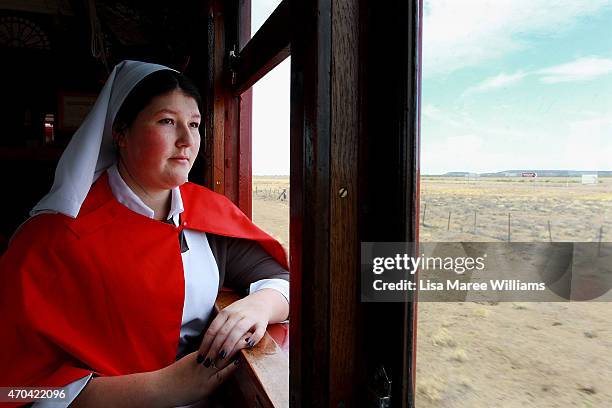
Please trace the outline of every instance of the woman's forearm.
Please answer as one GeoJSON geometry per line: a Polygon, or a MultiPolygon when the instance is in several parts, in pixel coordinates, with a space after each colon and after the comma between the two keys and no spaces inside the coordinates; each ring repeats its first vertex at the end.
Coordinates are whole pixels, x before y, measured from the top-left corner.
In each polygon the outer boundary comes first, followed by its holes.
{"type": "Polygon", "coordinates": [[[171,364],[159,370],[111,377],[100,377],[92,379],[70,406],[75,407],[172,407],[186,405],[196,402],[208,396],[222,383],[228,378],[237,367],[234,363],[220,370],[215,367],[204,367],[198,360],[197,352],[192,352],[171,364]]]}
{"type": "Polygon", "coordinates": [[[288,318],[289,312],[289,304],[286,298],[277,290],[269,288],[263,288],[249,295],[254,300],[260,301],[265,304],[268,311],[269,320],[269,324],[282,322],[288,318]]]}
{"type": "Polygon", "coordinates": [[[106,377],[93,377],[69,407],[85,407],[89,408],[106,407],[174,407],[169,388],[164,387],[161,370],[146,372],[127,375],[106,377]]]}

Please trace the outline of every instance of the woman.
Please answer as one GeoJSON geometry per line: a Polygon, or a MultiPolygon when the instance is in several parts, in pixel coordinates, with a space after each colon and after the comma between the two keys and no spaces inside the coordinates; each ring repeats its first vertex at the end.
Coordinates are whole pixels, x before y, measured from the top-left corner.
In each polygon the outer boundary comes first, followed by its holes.
{"type": "Polygon", "coordinates": [[[60,160],[52,190],[32,211],[33,216],[17,231],[0,263],[0,316],[5,323],[5,334],[0,341],[0,386],[66,386],[67,396],[64,406],[175,406],[195,403],[210,394],[233,370],[232,358],[239,349],[252,346],[262,338],[267,324],[286,320],[288,313],[288,275],[285,254],[279,243],[253,225],[228,199],[186,180],[199,149],[200,96],[188,79],[164,66],[126,60],[115,67],[90,114],[73,137],[60,160]],[[222,285],[251,291],[249,295],[224,309],[207,326],[218,290],[222,285]]]}

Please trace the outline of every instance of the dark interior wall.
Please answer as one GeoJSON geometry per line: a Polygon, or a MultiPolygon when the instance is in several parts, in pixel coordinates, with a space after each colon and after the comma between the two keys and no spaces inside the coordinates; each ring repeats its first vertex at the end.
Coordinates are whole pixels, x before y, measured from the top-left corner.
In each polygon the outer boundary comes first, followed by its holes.
{"type": "Polygon", "coordinates": [[[203,2],[194,0],[175,2],[124,0],[99,0],[95,2],[96,12],[104,38],[107,64],[92,56],[89,12],[86,1],[66,0],[72,9],[70,13],[42,13],[33,11],[0,9],[0,50],[2,63],[0,67],[0,108],[6,118],[0,130],[0,185],[4,191],[1,210],[6,215],[0,222],[0,239],[10,237],[17,226],[27,218],[28,211],[51,187],[55,168],[60,154],[74,131],[62,131],[57,127],[59,93],[98,94],[114,64],[126,59],[140,60],[164,64],[184,72],[202,88],[207,74],[202,71],[207,65],[191,62],[205,59],[199,53],[206,52],[206,20],[203,2]],[[44,114],[55,114],[55,142],[44,145],[44,114]]]}

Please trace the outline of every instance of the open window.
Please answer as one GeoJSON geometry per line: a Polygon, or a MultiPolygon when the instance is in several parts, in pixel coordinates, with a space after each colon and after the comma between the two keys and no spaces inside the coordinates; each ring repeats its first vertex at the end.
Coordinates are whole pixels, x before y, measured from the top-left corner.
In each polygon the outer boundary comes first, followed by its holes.
{"type": "MultiPolygon", "coordinates": [[[[50,186],[56,161],[71,133],[52,122],[60,117],[56,101],[60,92],[83,103],[108,73],[106,66],[125,58],[142,59],[178,67],[196,82],[206,99],[201,156],[192,170],[191,179],[229,197],[250,218],[253,214],[252,123],[253,101],[251,87],[290,55],[290,131],[289,248],[291,272],[291,344],[288,355],[282,348],[283,340],[264,342],[235,384],[245,402],[257,406],[315,406],[354,407],[366,401],[375,406],[413,407],[415,305],[411,303],[380,304],[360,302],[359,259],[361,241],[416,241],[418,225],[420,1],[357,2],[352,0],[305,1],[283,0],[270,7],[271,13],[251,37],[251,2],[247,0],[209,0],[166,3],[98,0],[86,2],[63,1],[43,12],[51,2],[24,2],[2,11],[0,26],[17,15],[42,29],[33,50],[13,49],[14,41],[0,44],[8,62],[2,69],[23,75],[22,85],[34,79],[38,105],[15,116],[22,125],[8,133],[0,150],[6,174],[14,174],[16,158],[25,158],[21,181],[3,180],[11,189],[21,182],[36,186],[12,214],[23,214],[50,186]],[[13,144],[12,134],[27,135],[29,127],[38,129],[33,134],[41,146],[22,141],[13,144]],[[54,142],[43,146],[45,120],[56,129],[54,142]],[[61,89],[49,88],[57,74],[62,78],[61,89]],[[45,65],[44,76],[35,75],[45,65]],[[268,363],[278,365],[266,372],[268,363]],[[52,45],[49,53],[45,37],[52,45]]],[[[2,227],[8,236],[19,222],[18,216],[2,227]]],[[[219,307],[232,300],[222,298],[219,307]]]]}

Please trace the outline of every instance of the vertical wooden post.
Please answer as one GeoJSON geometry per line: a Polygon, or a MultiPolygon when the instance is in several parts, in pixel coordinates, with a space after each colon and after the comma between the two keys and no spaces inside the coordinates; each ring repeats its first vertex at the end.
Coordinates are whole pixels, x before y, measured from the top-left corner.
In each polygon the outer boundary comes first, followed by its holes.
{"type": "Polygon", "coordinates": [[[450,229],[451,215],[451,211],[449,211],[448,216],[447,231],[451,230],[450,229]]]}
{"type": "Polygon", "coordinates": [[[294,299],[304,306],[292,315],[290,356],[292,371],[291,382],[291,407],[319,407],[356,406],[359,392],[356,379],[358,375],[357,342],[360,337],[357,312],[360,303],[358,295],[359,246],[357,205],[358,191],[359,71],[359,2],[348,0],[305,0],[289,2],[292,26],[291,63],[291,186],[299,186],[290,190],[291,209],[292,311],[294,299]],[[293,242],[301,242],[301,247],[297,247],[293,242]]]}
{"type": "Polygon", "coordinates": [[[477,232],[477,210],[474,210],[474,221],[473,232],[475,236],[477,232]]]}
{"type": "Polygon", "coordinates": [[[403,408],[412,407],[413,391],[415,303],[364,303],[360,301],[360,242],[385,241],[415,241],[419,220],[418,193],[418,157],[419,57],[420,1],[391,0],[386,2],[343,0],[302,0],[290,2],[292,32],[291,55],[291,209],[292,309],[290,363],[291,361],[291,407],[348,407],[365,405],[370,378],[380,364],[392,375],[393,407],[403,408]],[[376,195],[380,190],[389,191],[390,200],[383,203],[376,195]],[[390,55],[395,56],[392,64],[386,63],[390,55]]]}

